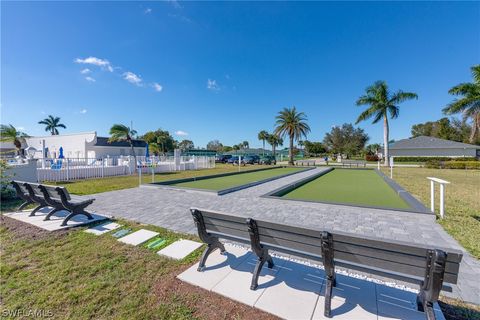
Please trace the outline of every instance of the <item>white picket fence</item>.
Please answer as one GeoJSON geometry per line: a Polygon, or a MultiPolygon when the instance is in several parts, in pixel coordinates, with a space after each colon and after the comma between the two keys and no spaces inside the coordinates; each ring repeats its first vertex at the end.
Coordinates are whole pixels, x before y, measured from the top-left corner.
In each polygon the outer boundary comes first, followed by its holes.
{"type": "Polygon", "coordinates": [[[215,167],[215,160],[213,157],[197,156],[188,157],[184,156],[176,158],[166,156],[164,157],[137,157],[137,171],[135,169],[133,157],[125,157],[98,159],[81,159],[75,158],[53,159],[40,159],[37,163],[37,175],[38,181],[65,181],[94,178],[100,178],[112,176],[129,175],[140,171],[145,174],[148,173],[155,173],[213,168],[215,167]]]}

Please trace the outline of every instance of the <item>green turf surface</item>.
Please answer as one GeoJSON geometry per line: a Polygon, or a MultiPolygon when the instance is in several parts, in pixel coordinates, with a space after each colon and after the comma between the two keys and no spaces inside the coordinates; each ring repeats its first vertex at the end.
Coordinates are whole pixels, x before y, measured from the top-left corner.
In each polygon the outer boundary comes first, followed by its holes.
{"type": "Polygon", "coordinates": [[[274,177],[291,173],[298,172],[306,168],[298,168],[288,167],[286,168],[274,168],[272,169],[246,173],[242,173],[228,176],[213,178],[206,179],[194,181],[172,184],[172,186],[184,187],[191,188],[212,190],[217,191],[226,189],[238,186],[255,182],[274,177]]]}
{"type": "Polygon", "coordinates": [[[283,198],[294,199],[320,201],[351,204],[355,205],[385,207],[401,209],[410,209],[409,205],[397,195],[395,191],[373,170],[339,169],[334,170],[291,191],[283,196],[283,198]]]}

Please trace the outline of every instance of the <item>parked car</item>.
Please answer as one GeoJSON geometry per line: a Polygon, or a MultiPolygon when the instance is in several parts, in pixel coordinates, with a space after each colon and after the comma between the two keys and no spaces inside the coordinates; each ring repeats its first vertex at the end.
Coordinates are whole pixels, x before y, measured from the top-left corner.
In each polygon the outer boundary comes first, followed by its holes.
{"type": "Polygon", "coordinates": [[[218,157],[217,155],[215,162],[218,163],[227,163],[230,158],[232,158],[232,155],[219,155],[218,157]]]}
{"type": "Polygon", "coordinates": [[[233,164],[238,163],[238,156],[233,156],[227,160],[228,165],[229,164],[233,164]]]}
{"type": "Polygon", "coordinates": [[[251,155],[253,156],[246,156],[243,160],[242,158],[242,163],[249,164],[258,164],[260,160],[260,157],[256,155],[251,155]]]}
{"type": "Polygon", "coordinates": [[[271,155],[267,155],[260,158],[259,164],[270,165],[276,165],[276,161],[275,157],[271,155]]]}

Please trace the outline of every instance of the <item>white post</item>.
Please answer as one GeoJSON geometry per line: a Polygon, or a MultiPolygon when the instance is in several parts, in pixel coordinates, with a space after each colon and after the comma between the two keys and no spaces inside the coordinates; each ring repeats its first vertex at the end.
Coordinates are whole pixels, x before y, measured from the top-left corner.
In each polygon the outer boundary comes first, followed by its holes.
{"type": "Polygon", "coordinates": [[[377,169],[380,170],[380,161],[377,161],[377,169]]]}
{"type": "Polygon", "coordinates": [[[68,159],[69,158],[65,159],[67,163],[66,168],[66,169],[67,175],[66,173],[67,177],[67,182],[69,179],[69,175],[70,177],[69,172],[69,163],[68,159]]]}
{"type": "Polygon", "coordinates": [[[141,186],[141,180],[142,182],[141,178],[142,180],[141,176],[142,172],[141,167],[139,171],[138,169],[139,179],[139,186],[141,186]]]}
{"type": "Polygon", "coordinates": [[[434,206],[435,200],[434,202],[435,194],[435,183],[432,179],[431,182],[431,211],[434,212],[434,206]]]}
{"type": "Polygon", "coordinates": [[[241,155],[239,155],[238,162],[238,171],[240,171],[241,157],[241,155]]]}
{"type": "Polygon", "coordinates": [[[440,183],[440,215],[443,220],[444,217],[444,189],[445,185],[442,183],[440,183]]]}
{"type": "Polygon", "coordinates": [[[43,139],[42,142],[42,169],[45,169],[46,162],[45,147],[45,139],[43,139]]]}

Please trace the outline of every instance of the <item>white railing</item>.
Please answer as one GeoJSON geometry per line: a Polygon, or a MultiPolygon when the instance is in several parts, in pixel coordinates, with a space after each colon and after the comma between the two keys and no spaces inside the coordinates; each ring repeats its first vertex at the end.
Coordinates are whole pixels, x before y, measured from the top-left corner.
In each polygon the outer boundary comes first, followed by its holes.
{"type": "Polygon", "coordinates": [[[143,173],[156,173],[176,171],[204,169],[215,167],[215,162],[213,157],[197,156],[183,156],[176,159],[172,156],[147,157],[141,156],[137,156],[137,170],[135,168],[133,157],[122,157],[97,159],[89,158],[39,159],[37,162],[37,173],[38,181],[65,181],[94,178],[100,178],[112,176],[129,175],[139,171],[143,173]]]}

